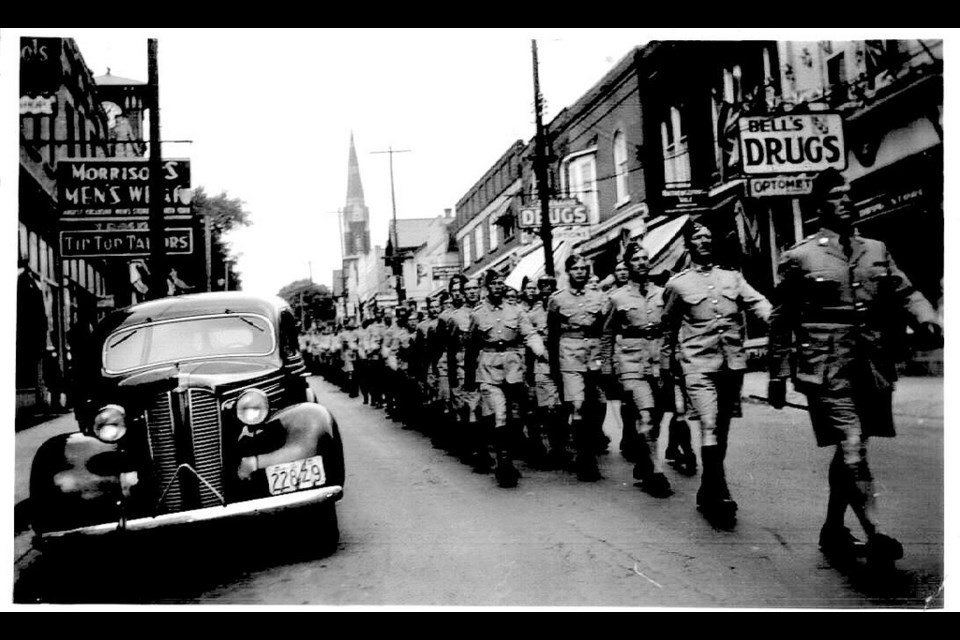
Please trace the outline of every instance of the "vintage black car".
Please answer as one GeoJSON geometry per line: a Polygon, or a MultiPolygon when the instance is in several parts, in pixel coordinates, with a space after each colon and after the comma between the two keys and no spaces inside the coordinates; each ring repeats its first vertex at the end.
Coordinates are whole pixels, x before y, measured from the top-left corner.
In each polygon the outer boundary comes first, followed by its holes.
{"type": "Polygon", "coordinates": [[[336,546],[339,535],[335,504],[343,495],[344,469],[342,442],[336,420],[310,390],[298,344],[298,324],[289,306],[280,298],[261,298],[238,292],[220,292],[162,298],[113,312],[100,323],[80,364],[82,373],[75,411],[81,432],[50,438],[38,451],[31,470],[30,501],[35,539],[41,546],[54,541],[292,510],[309,518],[312,540],[327,553],[336,546]]]}

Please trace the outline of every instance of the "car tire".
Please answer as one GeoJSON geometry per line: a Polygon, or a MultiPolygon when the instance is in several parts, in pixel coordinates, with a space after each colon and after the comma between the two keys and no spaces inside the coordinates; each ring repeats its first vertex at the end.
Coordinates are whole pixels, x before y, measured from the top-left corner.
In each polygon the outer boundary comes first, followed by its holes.
{"type": "Polygon", "coordinates": [[[340,536],[338,518],[334,503],[320,505],[311,515],[315,520],[315,526],[317,526],[318,536],[316,550],[322,556],[328,556],[337,550],[340,536]]]}

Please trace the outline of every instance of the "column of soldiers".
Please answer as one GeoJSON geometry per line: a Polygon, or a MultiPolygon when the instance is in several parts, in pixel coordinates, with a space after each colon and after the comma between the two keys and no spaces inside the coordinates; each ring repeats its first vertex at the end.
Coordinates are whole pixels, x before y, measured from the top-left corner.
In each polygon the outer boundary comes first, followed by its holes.
{"type": "Polygon", "coordinates": [[[785,381],[792,376],[796,390],[807,395],[817,445],[837,447],[828,475],[830,492],[820,543],[824,553],[899,558],[903,549],[895,539],[880,532],[865,447],[869,436],[893,436],[891,401],[895,367],[884,342],[896,312],[907,313],[917,332],[935,342],[943,338],[935,311],[898,268],[882,243],[860,237],[852,230],[852,209],[840,174],[828,172],[815,179],[814,196],[823,229],[782,254],[775,307],[736,271],[716,264],[712,228],[694,221],[682,230],[690,267],[657,284],[650,273],[650,256],[640,244],[630,242],[610,279],[598,283],[583,256],[571,255],[564,264],[567,286],[559,289],[555,277],[528,278],[512,295],[501,274],[488,270],[481,282],[461,275],[453,276],[446,291],[429,300],[423,320],[412,327],[408,308],[398,307],[394,324],[380,312],[359,331],[351,320],[336,337],[327,330],[320,336],[321,366],[332,375],[339,358],[341,385],[354,396],[360,388],[366,402],[385,407],[393,418],[430,436],[434,445],[455,455],[479,473],[492,473],[499,487],[516,487],[522,476],[514,462],[521,457],[534,469],[568,471],[585,483],[602,479],[597,457],[607,452],[609,440],[603,430],[609,399],[619,401],[620,451],[633,465],[635,485],[657,499],[674,493],[662,465],[667,460],[683,475],[696,475],[699,467],[691,433],[699,433],[700,484],[696,498],[697,509],[714,525],[725,529],[735,524],[738,507],[727,482],[725,463],[732,420],[741,416],[741,391],[746,367],[744,312],[770,324],[770,405],[785,406],[785,381]],[[843,525],[846,508],[852,508],[868,539],[862,543],[843,525]],[[661,424],[669,426],[665,456],[657,450],[661,424]]]}

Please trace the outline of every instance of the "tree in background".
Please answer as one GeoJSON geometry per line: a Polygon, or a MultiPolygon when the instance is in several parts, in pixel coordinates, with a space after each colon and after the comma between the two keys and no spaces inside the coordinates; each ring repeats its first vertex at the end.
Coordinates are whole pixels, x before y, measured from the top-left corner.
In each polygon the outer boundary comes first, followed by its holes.
{"type": "Polygon", "coordinates": [[[233,253],[230,244],[225,241],[223,236],[233,229],[250,225],[249,212],[244,209],[244,202],[238,198],[230,198],[225,191],[215,196],[209,196],[201,185],[194,190],[192,201],[195,213],[199,216],[209,216],[212,237],[211,282],[214,290],[230,289],[237,290],[241,288],[240,276],[234,269],[238,255],[233,253]]]}
{"type": "Polygon", "coordinates": [[[332,295],[329,289],[324,285],[315,283],[308,279],[302,279],[293,282],[281,288],[277,295],[287,301],[291,306],[303,329],[306,330],[317,325],[335,320],[336,313],[332,295]]]}

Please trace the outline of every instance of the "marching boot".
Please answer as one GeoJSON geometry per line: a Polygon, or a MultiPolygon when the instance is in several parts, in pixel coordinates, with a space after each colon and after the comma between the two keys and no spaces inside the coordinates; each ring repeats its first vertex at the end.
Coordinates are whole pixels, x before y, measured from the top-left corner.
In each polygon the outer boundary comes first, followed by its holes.
{"type": "Polygon", "coordinates": [[[516,487],[521,476],[520,472],[515,468],[509,450],[510,440],[510,435],[506,427],[501,427],[494,430],[494,438],[496,445],[496,465],[494,471],[494,475],[499,486],[503,488],[509,488],[516,487]]]}
{"type": "Polygon", "coordinates": [[[633,476],[638,482],[634,483],[645,492],[653,497],[664,498],[671,496],[673,492],[668,479],[658,468],[654,461],[657,452],[655,441],[651,441],[651,432],[638,434],[637,459],[633,471],[633,476]]]}
{"type": "Polygon", "coordinates": [[[490,452],[490,437],[493,427],[491,423],[493,418],[485,417],[478,421],[468,424],[471,432],[473,446],[472,459],[472,468],[475,473],[486,474],[493,470],[494,466],[494,462],[490,452]]]}
{"type": "Polygon", "coordinates": [[[565,415],[556,407],[546,409],[546,415],[544,423],[549,444],[549,448],[547,456],[547,466],[553,470],[573,471],[573,458],[571,454],[569,443],[569,427],[565,415]]]}
{"type": "Polygon", "coordinates": [[[697,460],[692,445],[689,425],[684,418],[675,416],[671,420],[669,427],[669,442],[667,450],[668,454],[666,457],[677,472],[687,476],[694,476],[697,472],[697,460]],[[669,453],[671,447],[675,447],[675,454],[672,459],[669,453]]]}
{"type": "Polygon", "coordinates": [[[725,476],[723,464],[722,452],[717,445],[701,447],[701,455],[703,466],[700,489],[697,494],[697,509],[713,524],[719,528],[729,528],[735,524],[736,518],[737,505],[730,495],[725,476]]]}
{"type": "Polygon", "coordinates": [[[550,467],[547,463],[548,451],[545,441],[545,436],[544,432],[547,425],[546,416],[545,412],[540,412],[536,415],[532,416],[528,424],[527,445],[527,460],[535,469],[544,470],[550,467]]]}
{"type": "Polygon", "coordinates": [[[622,432],[620,444],[620,451],[622,456],[628,461],[633,462],[637,462],[638,458],[638,436],[636,423],[637,417],[631,402],[624,400],[621,403],[620,411],[622,426],[622,432]]]}
{"type": "Polygon", "coordinates": [[[594,453],[597,455],[603,455],[608,453],[609,449],[610,439],[603,431],[603,424],[605,420],[607,409],[606,401],[601,403],[590,403],[589,407],[585,407],[584,412],[584,421],[591,426],[594,453]]]}
{"type": "Polygon", "coordinates": [[[575,420],[572,424],[576,454],[575,465],[578,480],[588,482],[597,481],[602,479],[598,466],[596,456],[594,452],[596,444],[596,433],[585,420],[575,420]]]}

